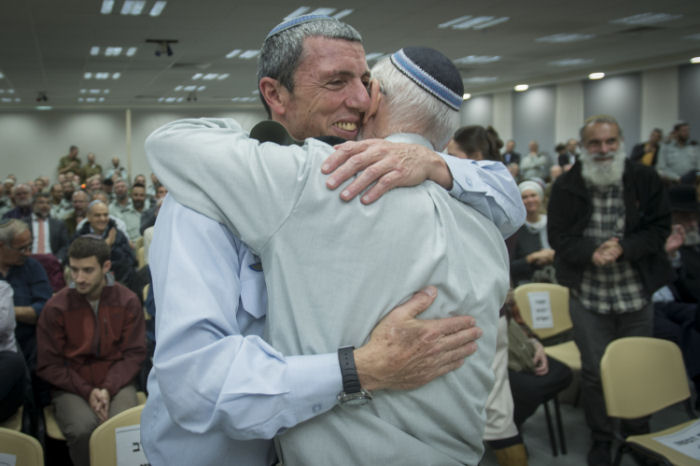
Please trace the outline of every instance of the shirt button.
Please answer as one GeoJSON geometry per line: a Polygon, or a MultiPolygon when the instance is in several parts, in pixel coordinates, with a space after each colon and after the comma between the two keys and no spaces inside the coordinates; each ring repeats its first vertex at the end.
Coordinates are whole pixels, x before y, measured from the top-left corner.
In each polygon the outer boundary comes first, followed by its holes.
{"type": "Polygon", "coordinates": [[[317,403],[312,406],[312,411],[313,413],[317,413],[321,411],[322,407],[321,404],[317,403]]]}

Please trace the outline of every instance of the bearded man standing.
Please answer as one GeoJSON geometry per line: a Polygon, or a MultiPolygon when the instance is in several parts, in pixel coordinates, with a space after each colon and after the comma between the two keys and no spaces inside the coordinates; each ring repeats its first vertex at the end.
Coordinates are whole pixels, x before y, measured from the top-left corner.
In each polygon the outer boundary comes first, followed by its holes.
{"type": "MultiPolygon", "coordinates": [[[[553,185],[548,211],[548,235],[550,243],[555,250],[555,269],[559,283],[571,289],[571,316],[574,327],[574,339],[580,350],[582,361],[582,393],[587,422],[592,434],[592,446],[588,455],[588,465],[610,465],[611,459],[612,427],[606,413],[600,378],[599,364],[606,346],[615,339],[632,336],[651,336],[653,312],[650,295],[670,279],[671,268],[664,252],[665,238],[669,235],[671,214],[667,194],[658,175],[651,168],[625,160],[621,128],[612,116],[600,115],[587,119],[581,130],[582,152],[579,161],[553,185]]],[[[627,435],[648,431],[648,418],[622,423],[627,435]]]]}

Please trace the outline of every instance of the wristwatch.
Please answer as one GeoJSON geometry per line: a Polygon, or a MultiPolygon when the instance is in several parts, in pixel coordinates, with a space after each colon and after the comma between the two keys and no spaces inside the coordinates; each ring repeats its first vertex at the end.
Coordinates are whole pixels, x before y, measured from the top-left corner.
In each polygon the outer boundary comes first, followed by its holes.
{"type": "Polygon", "coordinates": [[[343,387],[343,391],[339,393],[337,399],[341,405],[356,406],[360,406],[365,404],[372,400],[371,393],[361,387],[354,359],[354,347],[352,346],[338,348],[338,356],[341,372],[343,387]]]}

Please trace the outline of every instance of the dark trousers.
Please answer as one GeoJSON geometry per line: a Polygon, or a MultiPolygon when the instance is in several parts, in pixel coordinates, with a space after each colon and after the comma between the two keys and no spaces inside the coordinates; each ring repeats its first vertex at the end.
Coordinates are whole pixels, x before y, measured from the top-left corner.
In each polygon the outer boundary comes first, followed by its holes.
{"type": "MultiPolygon", "coordinates": [[[[587,423],[590,429],[594,441],[612,441],[613,437],[611,421],[606,412],[600,376],[600,362],[607,345],[614,340],[625,337],[635,336],[652,337],[652,315],[653,309],[651,304],[639,311],[620,314],[598,314],[585,309],[579,300],[572,296],[570,300],[570,312],[573,325],[574,339],[580,351],[582,363],[581,380],[581,395],[587,423]]],[[[639,434],[649,432],[648,417],[641,419],[622,422],[623,435],[639,434]]]]}
{"type": "Polygon", "coordinates": [[[8,419],[15,414],[18,409],[23,403],[24,399],[26,375],[26,370],[24,358],[20,353],[11,351],[1,351],[0,356],[0,422],[8,419]]]}
{"type": "Polygon", "coordinates": [[[677,344],[681,350],[688,375],[694,380],[700,375],[700,333],[694,325],[698,314],[699,308],[698,304],[691,303],[669,302],[667,303],[654,303],[653,336],[671,341],[677,344]]]}
{"type": "Polygon", "coordinates": [[[548,357],[549,370],[546,374],[541,376],[528,372],[518,372],[509,370],[509,377],[514,404],[514,421],[518,428],[530,417],[543,402],[552,398],[571,383],[573,375],[569,367],[556,359],[548,357]]]}

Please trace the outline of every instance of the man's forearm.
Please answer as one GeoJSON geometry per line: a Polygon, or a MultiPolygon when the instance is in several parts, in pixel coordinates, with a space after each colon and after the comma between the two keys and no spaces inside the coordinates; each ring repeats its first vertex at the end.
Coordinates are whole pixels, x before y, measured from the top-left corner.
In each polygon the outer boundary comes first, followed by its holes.
{"type": "Polygon", "coordinates": [[[32,306],[15,306],[15,315],[16,321],[28,324],[35,325],[37,321],[38,317],[36,312],[32,306]]]}

